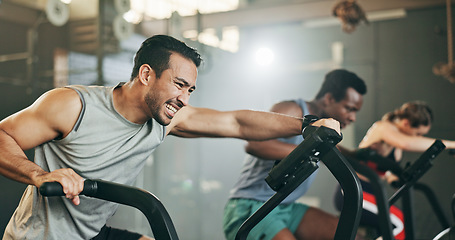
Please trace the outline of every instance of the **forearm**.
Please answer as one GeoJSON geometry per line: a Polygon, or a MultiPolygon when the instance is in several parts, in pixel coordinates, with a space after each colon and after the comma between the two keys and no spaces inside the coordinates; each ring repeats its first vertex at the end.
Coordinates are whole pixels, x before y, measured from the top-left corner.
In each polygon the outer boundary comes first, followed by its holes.
{"type": "Polygon", "coordinates": [[[72,200],[73,204],[78,205],[80,202],[78,195],[83,190],[84,179],[74,172],[74,170],[68,168],[64,169],[58,169],[50,173],[44,170],[36,164],[28,159],[23,151],[15,141],[15,140],[3,131],[0,129],[0,174],[13,180],[38,187],[39,187],[45,182],[59,182],[62,186],[67,198],[72,200]]]}
{"type": "Polygon", "coordinates": [[[455,141],[449,140],[442,140],[442,141],[448,150],[449,149],[455,149],[455,141]]]}
{"type": "Polygon", "coordinates": [[[170,134],[182,137],[229,137],[250,140],[260,141],[283,137],[289,137],[301,134],[302,119],[275,113],[247,110],[227,111],[223,112],[211,109],[201,108],[196,108],[188,106],[178,112],[167,129],[170,134]]]}
{"type": "Polygon", "coordinates": [[[288,155],[294,150],[297,145],[287,143],[276,140],[270,140],[268,141],[251,141],[244,147],[247,153],[262,159],[269,160],[280,160],[284,158],[288,155]]]}
{"type": "Polygon", "coordinates": [[[301,134],[302,120],[301,118],[294,117],[276,113],[255,111],[238,111],[236,114],[236,120],[238,124],[239,128],[239,138],[250,140],[266,140],[284,137],[288,137],[295,136],[301,134]]]}
{"type": "MultiPolygon", "coordinates": [[[[406,151],[422,152],[427,150],[434,142],[436,140],[435,138],[421,137],[415,137],[411,138],[407,141],[403,142],[401,147],[398,147],[406,151]]],[[[443,142],[446,146],[446,148],[450,149],[455,148],[455,142],[453,141],[446,140],[442,140],[443,142]]]]}
{"type": "Polygon", "coordinates": [[[0,174],[6,177],[16,181],[21,182],[26,184],[37,185],[37,177],[41,175],[46,173],[44,170],[33,162],[29,160],[23,151],[14,140],[8,134],[1,130],[0,131],[0,174]]]}

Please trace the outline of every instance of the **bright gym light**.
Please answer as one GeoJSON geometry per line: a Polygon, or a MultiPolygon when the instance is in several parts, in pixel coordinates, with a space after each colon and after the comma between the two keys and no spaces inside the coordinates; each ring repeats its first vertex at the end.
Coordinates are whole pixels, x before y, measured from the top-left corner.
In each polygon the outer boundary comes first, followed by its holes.
{"type": "Polygon", "coordinates": [[[262,66],[266,66],[271,64],[274,60],[274,53],[270,48],[266,48],[265,47],[258,49],[255,54],[255,59],[257,64],[262,66]]]}

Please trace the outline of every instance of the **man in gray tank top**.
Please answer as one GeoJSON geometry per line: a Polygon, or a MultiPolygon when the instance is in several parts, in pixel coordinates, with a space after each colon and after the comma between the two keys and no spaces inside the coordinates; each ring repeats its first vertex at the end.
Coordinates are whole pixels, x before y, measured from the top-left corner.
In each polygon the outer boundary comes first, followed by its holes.
{"type": "MultiPolygon", "coordinates": [[[[105,226],[107,219],[113,215],[118,205],[109,202],[78,196],[83,188],[83,181],[87,178],[103,179],[123,184],[132,184],[150,154],[162,143],[165,136],[169,134],[184,137],[230,137],[248,140],[262,140],[299,135],[302,130],[302,118],[264,112],[245,110],[222,112],[210,109],[192,107],[187,104],[191,94],[196,88],[197,69],[201,61],[200,54],[177,39],[163,35],[156,35],[144,41],[135,56],[133,69],[130,80],[115,87],[87,86],[71,86],[51,90],[45,93],[29,107],[0,121],[0,174],[12,179],[29,185],[26,190],[3,235],[3,240],[34,239],[136,239],[148,237],[126,232],[114,232],[105,226]],[[66,197],[45,198],[36,190],[45,182],[59,182],[63,187],[66,197]],[[23,151],[35,147],[35,159],[32,161],[27,158],[23,151]]],[[[324,125],[339,131],[339,122],[332,119],[322,119],[312,124],[318,126],[324,125]]]]}
{"type": "MultiPolygon", "coordinates": [[[[246,147],[247,153],[240,176],[232,190],[225,208],[223,225],[227,240],[233,240],[241,224],[265,202],[274,195],[275,191],[268,186],[265,179],[276,161],[283,159],[299,144],[303,141],[302,135],[292,137],[266,141],[249,141],[246,147]]],[[[319,209],[295,202],[296,200],[305,194],[316,176],[317,170],[298,187],[258,224],[249,232],[248,239],[260,240],[279,239],[333,239],[338,222],[337,218],[319,209]]],[[[360,110],[363,103],[363,96],[366,92],[366,86],[363,80],[353,73],[343,69],[337,69],[326,74],[324,82],[314,100],[307,102],[301,99],[279,102],[272,107],[271,111],[298,117],[306,115],[314,115],[324,118],[330,117],[339,121],[342,128],[356,120],[356,113],[360,110]]]]}

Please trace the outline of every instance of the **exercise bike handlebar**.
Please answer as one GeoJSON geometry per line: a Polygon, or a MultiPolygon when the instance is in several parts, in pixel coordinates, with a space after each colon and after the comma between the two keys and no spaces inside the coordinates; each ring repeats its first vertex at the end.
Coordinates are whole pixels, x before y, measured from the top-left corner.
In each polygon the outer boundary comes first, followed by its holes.
{"type": "MultiPolygon", "coordinates": [[[[164,206],[158,198],[151,193],[142,189],[116,183],[100,180],[87,179],[84,183],[84,189],[80,195],[83,195],[113,202],[130,206],[138,209],[144,214],[148,221],[152,230],[154,238],[157,240],[177,240],[179,239],[170,216],[164,206]]],[[[39,189],[39,191],[42,195],[50,197],[55,196],[64,196],[63,189],[59,182],[48,182],[43,184],[39,189]]]]}
{"type": "Polygon", "coordinates": [[[335,130],[324,127],[307,126],[303,134],[305,140],[297,146],[291,153],[272,168],[266,180],[268,184],[276,193],[245,221],[239,229],[235,238],[237,240],[246,240],[251,229],[265,217],[318,168],[317,162],[323,161],[346,192],[345,197],[345,205],[341,214],[334,239],[354,239],[357,228],[359,224],[362,199],[360,183],[355,173],[335,146],[342,138],[335,130]]]}
{"type": "Polygon", "coordinates": [[[441,140],[437,139],[412,165],[404,169],[403,173],[400,177],[404,183],[392,196],[389,200],[390,205],[394,204],[401,195],[406,190],[417,182],[433,165],[433,161],[446,147],[441,140]]]}
{"type": "MultiPolygon", "coordinates": [[[[60,183],[56,182],[45,182],[40,186],[39,191],[41,195],[49,197],[56,196],[65,196],[62,185],[60,183]]],[[[90,196],[96,194],[98,187],[97,181],[96,181],[88,179],[84,181],[84,186],[83,191],[78,195],[85,195],[90,196]]]]}
{"type": "Polygon", "coordinates": [[[411,194],[408,189],[412,187],[419,190],[426,196],[436,215],[436,216],[443,227],[449,226],[448,222],[434,194],[428,186],[417,182],[433,165],[433,160],[446,148],[440,139],[435,141],[412,165],[410,164],[405,168],[401,168],[398,163],[386,165],[396,168],[394,172],[399,177],[399,181],[394,182],[393,186],[399,188],[388,201],[385,187],[378,175],[374,170],[361,162],[367,162],[371,160],[379,165],[382,162],[391,161],[380,155],[375,150],[364,149],[358,150],[355,155],[348,159],[354,169],[368,179],[376,199],[376,204],[378,208],[378,221],[382,236],[384,240],[394,239],[390,217],[389,206],[395,203],[401,196],[404,203],[403,209],[405,226],[405,234],[407,238],[414,239],[414,229],[412,212],[410,200],[412,202],[411,194]]]}
{"type": "Polygon", "coordinates": [[[276,164],[269,173],[266,181],[271,188],[275,191],[279,191],[283,187],[288,187],[291,183],[296,182],[297,186],[301,183],[300,179],[306,179],[312,172],[317,169],[317,163],[326,152],[343,139],[335,130],[324,127],[307,126],[304,130],[302,134],[306,140],[300,144],[287,156],[276,164]],[[315,168],[314,170],[308,173],[303,173],[309,171],[301,171],[310,168],[315,168]],[[307,174],[308,176],[302,177],[307,174]]]}

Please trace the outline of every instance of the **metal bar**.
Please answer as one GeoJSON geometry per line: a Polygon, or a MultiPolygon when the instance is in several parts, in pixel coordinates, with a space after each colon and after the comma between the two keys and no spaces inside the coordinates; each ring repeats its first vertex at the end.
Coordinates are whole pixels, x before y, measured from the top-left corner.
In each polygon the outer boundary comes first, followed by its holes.
{"type": "Polygon", "coordinates": [[[339,240],[354,239],[358,228],[362,206],[362,191],[358,177],[339,151],[334,146],[341,140],[340,136],[336,134],[334,130],[321,127],[306,136],[304,130],[304,136],[305,140],[296,147],[287,157],[282,160],[270,171],[266,181],[273,190],[278,191],[242,224],[236,235],[236,240],[245,240],[253,227],[259,222],[318,168],[317,161],[322,160],[340,184],[345,192],[343,209],[341,213],[334,239],[339,240]]]}
{"type": "MultiPolygon", "coordinates": [[[[84,195],[133,207],[141,211],[146,217],[149,222],[151,228],[155,239],[160,240],[177,240],[179,239],[172,221],[167,211],[164,206],[156,196],[146,190],[122,184],[101,180],[86,179],[84,183],[84,188],[80,195],[84,195]]],[[[63,187],[57,182],[47,182],[41,185],[38,191],[44,196],[64,196],[63,187]]]]}
{"type": "Polygon", "coordinates": [[[355,171],[366,177],[371,185],[376,201],[376,203],[378,210],[378,217],[379,227],[381,231],[382,239],[387,240],[393,240],[394,238],[390,216],[390,212],[388,203],[386,195],[386,190],[379,177],[372,169],[365,165],[361,164],[358,160],[354,159],[347,158],[352,167],[356,170],[355,171]]]}
{"type": "Polygon", "coordinates": [[[18,53],[10,54],[0,55],[0,62],[14,61],[17,60],[26,60],[30,57],[30,53],[28,52],[24,52],[22,53],[18,53]]]}
{"type": "Polygon", "coordinates": [[[449,222],[445,214],[444,213],[443,209],[436,196],[434,192],[428,185],[421,183],[417,182],[414,186],[414,189],[419,191],[423,193],[427,199],[431,206],[443,229],[449,228],[450,226],[449,222]]]}
{"type": "Polygon", "coordinates": [[[179,240],[178,236],[170,216],[163,205],[156,196],[149,192],[141,189],[119,184],[100,180],[96,180],[98,189],[95,193],[86,195],[89,196],[126,205],[136,208],[144,214],[149,222],[151,228],[155,239],[160,240],[179,240]]]}
{"type": "Polygon", "coordinates": [[[96,51],[97,61],[97,73],[98,77],[97,82],[98,85],[103,85],[104,83],[103,63],[104,61],[104,25],[105,11],[105,7],[106,1],[104,0],[99,0],[98,9],[97,25],[98,31],[98,36],[97,40],[98,44],[98,47],[96,51]]]}
{"type": "Polygon", "coordinates": [[[360,220],[362,210],[363,196],[360,181],[351,166],[337,148],[333,147],[323,158],[322,161],[340,184],[340,185],[344,192],[343,199],[343,205],[334,239],[353,240],[355,239],[360,220]]]}
{"type": "Polygon", "coordinates": [[[415,238],[415,234],[414,213],[414,195],[413,186],[412,186],[408,188],[407,188],[402,195],[402,205],[404,218],[405,238],[407,240],[414,240],[415,238]]]}

